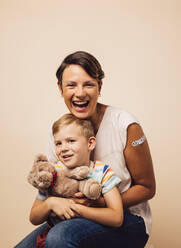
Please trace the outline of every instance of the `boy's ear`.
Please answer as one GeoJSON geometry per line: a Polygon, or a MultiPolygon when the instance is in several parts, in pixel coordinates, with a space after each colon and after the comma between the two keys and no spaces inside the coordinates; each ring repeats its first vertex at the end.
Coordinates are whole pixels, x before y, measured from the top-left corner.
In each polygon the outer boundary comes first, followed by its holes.
{"type": "Polygon", "coordinates": [[[91,136],[88,141],[88,147],[89,151],[91,151],[95,148],[96,144],[96,138],[93,136],[91,136]]]}
{"type": "Polygon", "coordinates": [[[58,80],[57,85],[59,90],[61,94],[61,96],[63,96],[63,92],[62,87],[59,81],[58,80]]]}

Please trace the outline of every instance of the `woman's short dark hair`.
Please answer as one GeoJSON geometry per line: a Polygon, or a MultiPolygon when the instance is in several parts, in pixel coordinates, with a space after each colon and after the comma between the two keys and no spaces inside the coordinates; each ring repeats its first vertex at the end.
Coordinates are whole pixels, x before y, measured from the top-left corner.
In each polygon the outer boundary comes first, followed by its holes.
{"type": "Polygon", "coordinates": [[[104,72],[102,69],[100,64],[96,58],[92,55],[86,52],[82,51],[78,51],[76,52],[71,54],[66,57],[65,58],[62,63],[58,69],[56,73],[56,76],[59,82],[60,86],[62,86],[62,75],[64,70],[67,66],[72,64],[79,65],[93,78],[97,80],[99,85],[100,85],[101,80],[104,78],[104,72]]]}

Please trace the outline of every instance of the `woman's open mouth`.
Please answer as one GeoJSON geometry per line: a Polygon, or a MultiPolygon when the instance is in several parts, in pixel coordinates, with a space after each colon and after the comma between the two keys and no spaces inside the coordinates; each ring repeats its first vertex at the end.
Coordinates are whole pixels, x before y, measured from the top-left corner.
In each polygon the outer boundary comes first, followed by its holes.
{"type": "Polygon", "coordinates": [[[89,101],[82,101],[80,102],[76,101],[72,101],[72,105],[76,108],[78,108],[83,109],[87,107],[89,103],[89,101]]]}
{"type": "Polygon", "coordinates": [[[73,111],[76,116],[76,114],[79,115],[84,116],[87,112],[88,114],[88,112],[90,108],[90,100],[84,100],[72,99],[71,104],[71,112],[73,111]]]}

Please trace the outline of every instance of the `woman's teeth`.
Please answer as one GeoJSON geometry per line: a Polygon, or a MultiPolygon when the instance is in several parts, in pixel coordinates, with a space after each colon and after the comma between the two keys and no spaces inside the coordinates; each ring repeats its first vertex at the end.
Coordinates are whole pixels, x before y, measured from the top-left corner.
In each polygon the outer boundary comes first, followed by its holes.
{"type": "Polygon", "coordinates": [[[77,103],[79,102],[73,102],[73,105],[76,107],[81,107],[79,108],[87,107],[89,103],[89,101],[85,101],[87,102],[77,103]]]}

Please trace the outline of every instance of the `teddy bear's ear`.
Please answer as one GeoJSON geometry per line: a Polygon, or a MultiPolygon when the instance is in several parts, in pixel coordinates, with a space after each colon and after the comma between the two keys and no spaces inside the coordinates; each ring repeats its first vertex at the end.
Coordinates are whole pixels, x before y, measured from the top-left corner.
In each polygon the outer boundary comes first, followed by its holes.
{"type": "Polygon", "coordinates": [[[47,157],[43,154],[37,154],[35,157],[34,161],[35,163],[40,162],[48,162],[48,161],[47,157]]]}
{"type": "Polygon", "coordinates": [[[31,171],[28,176],[27,179],[30,184],[33,185],[34,179],[34,173],[31,171]]]}

